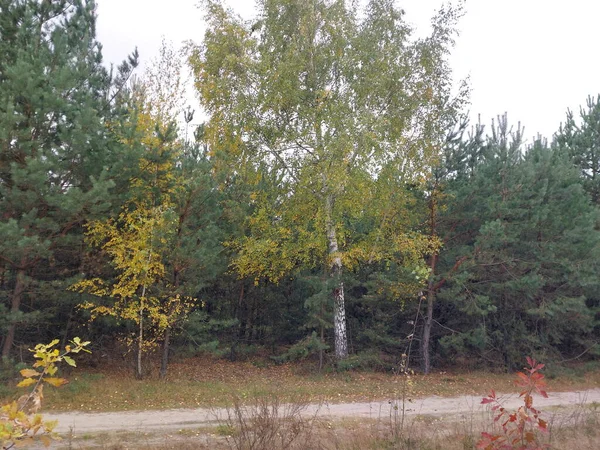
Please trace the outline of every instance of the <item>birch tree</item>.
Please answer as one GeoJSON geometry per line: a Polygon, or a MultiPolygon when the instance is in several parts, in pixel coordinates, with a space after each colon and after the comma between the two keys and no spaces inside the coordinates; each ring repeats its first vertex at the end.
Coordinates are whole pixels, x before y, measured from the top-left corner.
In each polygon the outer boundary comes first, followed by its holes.
{"type": "Polygon", "coordinates": [[[432,32],[427,38],[415,39],[402,11],[390,0],[370,0],[361,13],[356,5],[340,0],[258,0],[256,20],[245,22],[216,0],[203,1],[208,27],[202,44],[193,47],[190,58],[198,94],[209,116],[204,133],[213,155],[223,157],[237,171],[246,166],[263,167],[276,181],[265,205],[257,195],[255,214],[249,221],[258,229],[241,242],[238,260],[234,264],[241,274],[252,274],[275,281],[298,264],[322,264],[336,281],[332,294],[334,306],[335,355],[339,361],[348,355],[342,274],[348,260],[346,219],[363,214],[366,200],[378,202],[366,193],[376,191],[370,187],[382,177],[404,182],[417,182],[437,155],[443,132],[464,97],[451,100],[451,74],[446,62],[460,9],[445,7],[432,19],[432,32]]]}
{"type": "Polygon", "coordinates": [[[120,184],[126,187],[125,200],[115,216],[106,220],[90,221],[87,225],[87,243],[107,258],[114,273],[90,274],[73,286],[73,290],[94,295],[82,307],[91,311],[92,319],[105,314],[136,325],[136,335],[125,340],[136,352],[136,377],[141,378],[144,374],[141,357],[150,349],[162,342],[161,377],[166,376],[172,330],[183,321],[194,305],[199,287],[215,270],[206,267],[214,265],[218,242],[217,234],[211,224],[218,210],[215,206],[207,161],[202,155],[177,138],[176,118],[182,111],[184,92],[181,71],[183,64],[176,51],[164,41],[158,59],[149,66],[141,80],[135,80],[122,106],[130,112],[121,122],[112,125],[113,131],[120,137],[132,166],[121,175],[124,179],[120,184]]]}

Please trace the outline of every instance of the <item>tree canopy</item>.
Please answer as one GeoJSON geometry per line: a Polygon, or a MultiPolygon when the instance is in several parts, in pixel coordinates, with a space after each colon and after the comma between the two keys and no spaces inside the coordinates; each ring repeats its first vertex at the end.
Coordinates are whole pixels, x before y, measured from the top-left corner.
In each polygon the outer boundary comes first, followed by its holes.
{"type": "Polygon", "coordinates": [[[238,359],[259,354],[276,364],[301,359],[313,360],[315,367],[402,369],[420,363],[423,372],[446,366],[513,368],[525,355],[556,364],[596,358],[600,354],[599,239],[599,97],[589,97],[578,116],[569,111],[556,135],[528,140],[520,123],[512,127],[505,114],[488,125],[468,122],[468,83],[455,81],[448,61],[460,24],[461,6],[443,6],[431,20],[430,34],[418,38],[404,11],[393,0],[259,0],[253,20],[244,20],[218,0],[203,0],[206,28],[203,40],[177,49],[165,41],[158,57],[139,73],[137,50],[117,67],[106,67],[95,32],[96,4],[91,0],[0,0],[0,331],[3,361],[10,366],[16,352],[40,342],[82,336],[104,354],[131,355],[138,378],[150,374],[155,364],[162,378],[173,355],[210,355],[238,359]],[[202,108],[195,112],[187,103],[185,76],[188,71],[202,108]]]}
{"type": "MultiPolygon", "coordinates": [[[[332,277],[339,279],[333,291],[336,357],[341,360],[348,355],[342,269],[375,248],[365,244],[360,252],[352,249],[370,237],[353,235],[348,223],[361,219],[367,211],[383,216],[366,205],[378,204],[382,197],[373,198],[397,187],[396,180],[418,182],[438,156],[446,128],[453,120],[462,103],[463,97],[452,98],[451,73],[446,60],[460,11],[452,8],[441,10],[432,21],[433,34],[424,39],[413,39],[403,13],[392,1],[374,0],[367,3],[362,16],[356,8],[343,1],[271,1],[259,1],[256,22],[246,24],[219,2],[206,1],[208,29],[203,44],[194,48],[190,58],[197,90],[210,116],[205,129],[207,143],[211,152],[235,163],[229,167],[236,172],[238,165],[259,167],[258,177],[268,176],[273,192],[256,198],[256,210],[250,219],[251,231],[239,244],[239,257],[233,262],[241,276],[265,277],[275,282],[298,266],[327,266],[332,277]]],[[[401,245],[417,245],[405,238],[401,245]]],[[[399,228],[396,233],[409,235],[399,228]]]]}

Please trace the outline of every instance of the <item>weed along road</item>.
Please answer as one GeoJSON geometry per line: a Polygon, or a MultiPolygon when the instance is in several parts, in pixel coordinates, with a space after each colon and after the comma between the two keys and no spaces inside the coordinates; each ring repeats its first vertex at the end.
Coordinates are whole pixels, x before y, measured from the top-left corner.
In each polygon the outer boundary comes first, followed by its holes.
{"type": "MultiPolygon", "coordinates": [[[[214,425],[226,420],[230,411],[225,408],[213,409],[199,408],[197,409],[181,409],[94,413],[73,412],[63,413],[47,413],[43,416],[48,420],[58,420],[57,432],[63,434],[71,432],[76,434],[121,431],[154,432],[178,430],[214,425]]],[[[454,418],[458,419],[462,416],[483,414],[489,409],[489,405],[481,405],[481,396],[440,397],[434,396],[422,398],[406,400],[403,405],[402,401],[385,401],[365,403],[311,404],[301,407],[302,415],[324,418],[357,418],[374,419],[387,417],[391,414],[402,414],[402,409],[408,417],[420,415],[454,418]]],[[[571,412],[577,408],[600,404],[600,388],[582,391],[552,392],[548,399],[534,394],[535,406],[545,411],[548,417],[562,412],[571,412]]],[[[515,393],[501,397],[506,408],[516,408],[523,403],[515,393]]],[[[280,405],[279,408],[284,416],[287,405],[280,405]]]]}

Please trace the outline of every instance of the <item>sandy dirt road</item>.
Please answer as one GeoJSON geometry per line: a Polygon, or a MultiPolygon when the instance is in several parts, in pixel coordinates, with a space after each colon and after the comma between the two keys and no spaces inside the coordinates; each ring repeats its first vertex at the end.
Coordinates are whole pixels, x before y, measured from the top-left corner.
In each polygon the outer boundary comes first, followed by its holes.
{"type": "MultiPolygon", "coordinates": [[[[151,432],[166,432],[215,425],[227,418],[228,413],[227,409],[182,409],[97,413],[72,412],[64,413],[47,413],[43,416],[48,420],[58,420],[57,432],[66,433],[89,434],[120,431],[151,432]]],[[[439,416],[457,416],[469,414],[483,414],[486,410],[486,405],[481,405],[481,396],[465,396],[448,398],[434,396],[405,402],[404,407],[406,416],[426,415],[439,416]]],[[[303,415],[336,418],[345,417],[375,419],[388,416],[392,413],[402,409],[403,405],[395,401],[381,401],[366,403],[316,404],[308,405],[303,411],[303,415]]],[[[600,404],[600,388],[583,391],[561,392],[552,392],[549,398],[534,397],[534,405],[541,409],[559,406],[569,409],[586,404],[600,404]]],[[[522,402],[516,394],[503,396],[503,404],[509,408],[518,407],[522,402]]]]}

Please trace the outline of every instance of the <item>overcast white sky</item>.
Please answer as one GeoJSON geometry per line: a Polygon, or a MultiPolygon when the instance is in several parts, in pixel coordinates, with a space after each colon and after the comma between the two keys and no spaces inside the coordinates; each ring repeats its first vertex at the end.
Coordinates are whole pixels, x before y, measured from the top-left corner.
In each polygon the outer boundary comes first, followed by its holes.
{"type": "MultiPolygon", "coordinates": [[[[457,79],[469,76],[472,90],[470,112],[475,119],[479,113],[486,125],[498,114],[508,112],[510,123],[521,122],[525,127],[525,135],[530,138],[537,133],[550,137],[564,119],[567,108],[578,110],[588,96],[600,94],[600,62],[598,28],[597,22],[600,17],[600,0],[466,0],[466,14],[459,26],[461,33],[451,60],[457,79]]],[[[177,45],[185,40],[201,41],[204,30],[201,11],[196,6],[197,0],[98,0],[98,38],[103,43],[105,60],[117,64],[137,46],[143,62],[156,56],[163,35],[177,45]]],[[[420,31],[427,32],[429,19],[443,0],[397,0],[398,5],[406,10],[408,19],[420,31]]],[[[253,14],[254,0],[226,0],[243,17],[250,18],[253,14]]]]}

